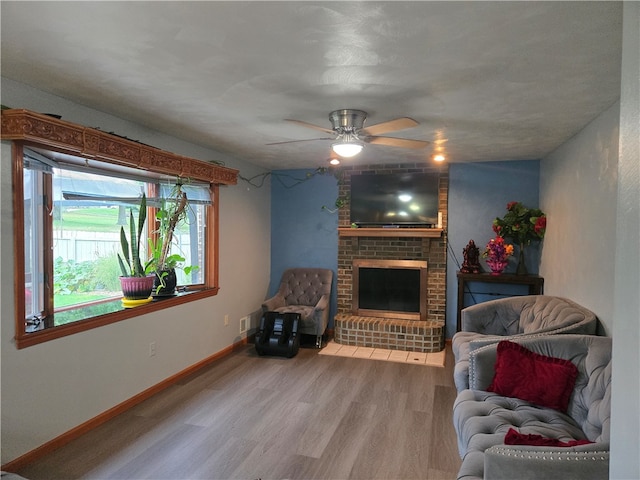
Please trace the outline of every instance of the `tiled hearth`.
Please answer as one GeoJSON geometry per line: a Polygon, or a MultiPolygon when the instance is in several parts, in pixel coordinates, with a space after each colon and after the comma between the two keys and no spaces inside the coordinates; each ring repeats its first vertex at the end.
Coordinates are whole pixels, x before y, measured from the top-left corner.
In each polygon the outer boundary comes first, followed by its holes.
{"type": "Polygon", "coordinates": [[[446,355],[445,351],[422,353],[424,352],[405,351],[357,346],[342,345],[330,340],[325,347],[317,353],[321,355],[335,356],[375,360],[420,365],[443,368],[445,365],[446,355]]]}
{"type": "MultiPolygon", "coordinates": [[[[354,236],[345,231],[339,238],[337,291],[338,301],[334,332],[336,343],[346,345],[430,353],[444,350],[444,338],[446,302],[446,242],[448,175],[446,167],[440,169],[439,209],[442,213],[442,234],[422,236],[410,234],[405,229],[397,236],[390,235],[388,230],[379,236],[375,234],[354,236]],[[352,311],[352,287],[353,261],[358,259],[397,260],[421,260],[427,262],[427,320],[410,320],[388,317],[353,316],[352,311]]],[[[350,192],[350,174],[371,173],[399,173],[409,171],[434,171],[422,163],[384,166],[357,166],[344,168],[339,192],[341,197],[348,197],[350,192]]],[[[339,228],[350,228],[349,208],[340,209],[339,228]]]]}

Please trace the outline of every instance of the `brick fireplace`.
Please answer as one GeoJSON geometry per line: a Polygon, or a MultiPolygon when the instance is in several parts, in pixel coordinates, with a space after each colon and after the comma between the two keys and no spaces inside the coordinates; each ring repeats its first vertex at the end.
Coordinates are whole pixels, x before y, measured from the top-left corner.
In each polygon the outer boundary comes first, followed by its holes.
{"type": "Polygon", "coordinates": [[[442,229],[403,228],[399,229],[350,229],[349,208],[340,209],[339,218],[338,274],[337,283],[337,314],[335,320],[335,341],[341,344],[430,353],[441,351],[444,347],[445,314],[446,308],[446,239],[448,184],[448,170],[445,166],[439,169],[421,164],[403,164],[399,165],[356,166],[343,169],[343,178],[339,188],[339,196],[348,199],[350,191],[350,177],[354,174],[370,173],[439,172],[438,208],[442,215],[442,229]],[[421,288],[425,289],[422,296],[424,314],[420,315],[407,315],[395,312],[370,314],[364,310],[354,311],[353,301],[354,264],[368,264],[367,260],[396,264],[415,262],[426,263],[426,277],[421,288]]]}

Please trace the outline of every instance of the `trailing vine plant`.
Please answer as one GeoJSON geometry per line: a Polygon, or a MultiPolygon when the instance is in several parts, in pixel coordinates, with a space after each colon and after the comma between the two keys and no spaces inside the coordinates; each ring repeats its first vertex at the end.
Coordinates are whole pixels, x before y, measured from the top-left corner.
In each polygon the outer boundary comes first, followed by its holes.
{"type": "MultiPolygon", "coordinates": [[[[333,175],[338,181],[339,186],[343,181],[343,171],[340,169],[325,167],[318,167],[312,172],[307,172],[304,178],[299,178],[288,174],[284,174],[276,172],[266,172],[247,178],[239,174],[238,178],[256,188],[261,188],[266,180],[270,176],[281,184],[285,188],[290,189],[310,180],[319,175],[333,175]]],[[[334,203],[334,208],[330,208],[325,205],[321,205],[321,209],[333,214],[348,204],[349,200],[349,196],[339,196],[334,203]]]]}

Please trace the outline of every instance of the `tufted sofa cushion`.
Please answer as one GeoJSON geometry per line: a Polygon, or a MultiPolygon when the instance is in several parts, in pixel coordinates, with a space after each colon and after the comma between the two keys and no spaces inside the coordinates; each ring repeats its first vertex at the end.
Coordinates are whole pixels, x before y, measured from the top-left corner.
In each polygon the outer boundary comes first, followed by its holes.
{"type": "MultiPolygon", "coordinates": [[[[472,352],[470,356],[470,389],[460,392],[454,403],[454,425],[457,434],[459,451],[463,461],[458,478],[483,478],[486,462],[485,451],[496,446],[504,447],[504,437],[511,427],[524,434],[534,434],[567,442],[573,440],[588,440],[595,443],[591,445],[567,448],[557,447],[510,447],[512,451],[527,452],[547,451],[558,455],[568,452],[605,452],[608,459],[610,424],[611,338],[586,335],[555,335],[529,338],[521,337],[514,341],[539,354],[569,360],[578,367],[578,374],[566,414],[552,409],[536,406],[522,400],[484,391],[491,382],[494,373],[493,368],[497,355],[497,344],[487,345],[472,352]]],[[[536,478],[525,469],[513,478],[536,478]]],[[[564,478],[587,478],[581,469],[579,475],[564,478]]],[[[592,471],[602,471],[601,467],[593,467],[592,471]]],[[[497,455],[498,461],[504,461],[504,457],[497,455]]]]}
{"type": "Polygon", "coordinates": [[[452,349],[455,357],[454,380],[458,392],[468,387],[469,355],[471,351],[488,344],[530,335],[573,334],[596,335],[598,320],[593,312],[570,300],[560,297],[540,295],[530,295],[499,299],[485,302],[465,308],[461,313],[462,331],[456,333],[452,339],[452,349]]]}

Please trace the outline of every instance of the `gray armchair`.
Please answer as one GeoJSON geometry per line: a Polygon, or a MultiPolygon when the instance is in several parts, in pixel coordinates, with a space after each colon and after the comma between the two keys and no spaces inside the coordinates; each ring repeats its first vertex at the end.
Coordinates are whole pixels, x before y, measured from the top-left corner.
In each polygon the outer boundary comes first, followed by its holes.
{"type": "Polygon", "coordinates": [[[457,436],[460,456],[463,460],[457,478],[461,480],[542,480],[571,480],[608,479],[609,464],[611,399],[611,371],[612,338],[592,335],[561,334],[557,335],[523,336],[509,339],[537,354],[571,361],[577,367],[578,373],[566,412],[533,404],[527,401],[486,391],[496,374],[497,342],[471,351],[469,375],[470,388],[459,393],[453,405],[453,421],[457,436]],[[573,440],[588,440],[595,443],[570,447],[519,445],[505,445],[505,436],[511,428],[524,435],[537,435],[566,442],[573,440]]]}
{"type": "Polygon", "coordinates": [[[586,308],[570,300],[561,297],[541,295],[529,295],[497,299],[474,305],[462,310],[462,331],[456,333],[452,339],[452,348],[455,360],[454,373],[454,380],[458,392],[469,388],[469,354],[474,350],[488,344],[497,343],[502,340],[510,340],[530,336],[566,334],[596,335],[598,323],[596,315],[586,308]]]}
{"type": "Polygon", "coordinates": [[[263,312],[274,311],[281,313],[299,313],[301,317],[297,333],[314,335],[316,339],[316,346],[321,349],[322,343],[322,337],[329,321],[330,299],[333,276],[332,270],[316,268],[290,268],[283,273],[279,289],[275,296],[265,301],[262,305],[263,312]]]}

